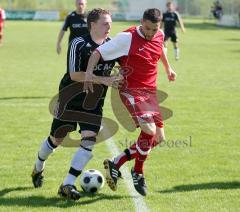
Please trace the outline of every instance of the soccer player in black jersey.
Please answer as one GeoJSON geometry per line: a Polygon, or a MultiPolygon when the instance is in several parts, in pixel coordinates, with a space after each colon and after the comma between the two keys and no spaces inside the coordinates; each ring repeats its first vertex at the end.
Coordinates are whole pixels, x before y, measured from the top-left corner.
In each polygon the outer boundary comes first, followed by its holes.
{"type": "Polygon", "coordinates": [[[175,55],[175,59],[178,60],[179,58],[179,54],[178,39],[177,35],[176,28],[178,22],[183,33],[185,33],[185,28],[182,20],[178,12],[176,10],[175,12],[175,7],[173,3],[172,2],[168,2],[167,5],[167,10],[163,15],[162,23],[164,24],[165,42],[165,50],[167,50],[167,42],[170,37],[172,42],[173,43],[175,55]]]}
{"type": "Polygon", "coordinates": [[[69,28],[70,29],[69,42],[70,43],[74,38],[82,36],[88,33],[88,31],[86,17],[87,16],[85,10],[87,2],[87,0],[76,0],[75,4],[76,6],[76,10],[72,12],[66,17],[63,25],[59,33],[57,41],[56,50],[59,55],[61,52],[61,42],[63,38],[65,33],[68,29],[69,28]]]}
{"type": "Polygon", "coordinates": [[[34,187],[41,187],[43,182],[43,172],[46,160],[56,149],[62,142],[69,132],[75,131],[77,127],[77,123],[80,127],[81,138],[81,143],[79,148],[72,159],[71,166],[68,174],[59,189],[58,194],[62,197],[70,199],[77,200],[80,198],[80,194],[74,185],[76,178],[80,175],[82,170],[92,157],[92,150],[96,141],[96,137],[100,129],[104,101],[108,87],[117,82],[117,77],[111,76],[109,75],[115,64],[115,60],[109,61],[100,61],[95,67],[93,80],[99,84],[94,84],[95,88],[93,93],[86,93],[83,89],[83,81],[85,78],[85,73],[90,55],[97,47],[109,40],[108,35],[110,31],[112,22],[111,17],[108,11],[101,9],[94,9],[89,14],[87,20],[88,26],[90,30],[89,34],[82,37],[75,38],[68,47],[67,71],[60,83],[59,88],[58,106],[56,107],[55,116],[52,123],[50,134],[43,142],[38,152],[37,160],[34,165],[34,169],[32,173],[32,180],[34,187]],[[82,120],[75,120],[79,116],[82,120]]]}

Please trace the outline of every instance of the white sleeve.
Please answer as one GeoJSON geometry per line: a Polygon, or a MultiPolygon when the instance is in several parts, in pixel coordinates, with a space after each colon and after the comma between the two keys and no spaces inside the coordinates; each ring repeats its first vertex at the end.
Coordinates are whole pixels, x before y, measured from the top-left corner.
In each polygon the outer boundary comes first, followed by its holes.
{"type": "Polygon", "coordinates": [[[2,10],[3,19],[5,20],[6,18],[5,12],[6,11],[2,10]]]}
{"type": "Polygon", "coordinates": [[[128,55],[130,49],[132,38],[132,34],[129,32],[123,32],[121,33],[120,33],[115,37],[111,40],[98,47],[97,49],[101,55],[103,59],[103,60],[107,61],[119,58],[119,57],[128,55]]]}

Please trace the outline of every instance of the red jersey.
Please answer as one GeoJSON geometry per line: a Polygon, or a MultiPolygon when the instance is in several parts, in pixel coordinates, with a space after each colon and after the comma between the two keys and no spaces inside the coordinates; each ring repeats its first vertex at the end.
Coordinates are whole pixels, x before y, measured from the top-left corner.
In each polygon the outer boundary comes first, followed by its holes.
{"type": "Polygon", "coordinates": [[[127,83],[127,88],[156,88],[156,84],[158,67],[158,62],[162,54],[164,41],[164,34],[160,31],[156,34],[152,40],[148,40],[139,35],[136,27],[132,27],[125,31],[132,33],[132,37],[131,46],[128,55],[120,58],[120,63],[123,70],[123,75],[126,79],[127,83]]]}
{"type": "Polygon", "coordinates": [[[164,34],[162,31],[158,31],[152,39],[153,40],[148,40],[143,36],[138,27],[131,27],[122,33],[118,34],[115,38],[105,44],[100,46],[98,49],[104,60],[108,60],[113,59],[119,57],[121,67],[123,71],[123,75],[126,81],[126,85],[125,88],[130,89],[141,89],[145,88],[150,89],[155,89],[157,85],[156,84],[157,78],[158,62],[162,54],[164,45],[164,34]]]}
{"type": "Polygon", "coordinates": [[[3,23],[5,19],[5,14],[4,10],[0,8],[0,23],[3,23]]]}

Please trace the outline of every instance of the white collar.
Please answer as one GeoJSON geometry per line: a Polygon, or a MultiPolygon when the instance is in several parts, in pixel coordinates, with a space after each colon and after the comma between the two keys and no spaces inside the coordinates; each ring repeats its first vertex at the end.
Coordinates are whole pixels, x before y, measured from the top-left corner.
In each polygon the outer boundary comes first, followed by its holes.
{"type": "Polygon", "coordinates": [[[140,26],[137,26],[136,28],[137,32],[141,37],[145,39],[145,37],[140,30],[140,26]]]}

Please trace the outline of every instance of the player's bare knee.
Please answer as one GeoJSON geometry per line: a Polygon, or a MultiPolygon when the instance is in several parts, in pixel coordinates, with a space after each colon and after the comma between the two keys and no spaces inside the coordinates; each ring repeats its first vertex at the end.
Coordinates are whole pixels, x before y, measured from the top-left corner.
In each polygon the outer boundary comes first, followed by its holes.
{"type": "Polygon", "coordinates": [[[82,138],[89,137],[96,137],[97,136],[96,132],[94,132],[89,130],[85,130],[81,132],[81,134],[82,138]]]}
{"type": "Polygon", "coordinates": [[[80,147],[81,147],[87,151],[91,152],[96,142],[96,133],[95,133],[91,131],[85,132],[87,131],[83,131],[82,133],[82,137],[80,147]],[[84,132],[86,133],[83,133],[84,132]]]}
{"type": "Polygon", "coordinates": [[[55,146],[57,146],[61,145],[62,141],[63,143],[64,138],[56,138],[50,135],[50,138],[52,142],[55,146]]]}
{"type": "Polygon", "coordinates": [[[148,134],[149,135],[154,135],[152,136],[156,135],[156,127],[155,123],[148,123],[146,124],[141,124],[140,126],[144,133],[148,134]]]}

